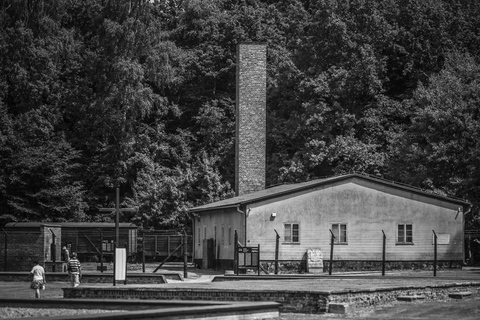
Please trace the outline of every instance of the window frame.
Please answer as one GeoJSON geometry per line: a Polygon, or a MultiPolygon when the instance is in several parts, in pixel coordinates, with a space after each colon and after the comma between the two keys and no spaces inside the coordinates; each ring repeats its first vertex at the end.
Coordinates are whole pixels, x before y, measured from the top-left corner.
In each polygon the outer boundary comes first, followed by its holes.
{"type": "Polygon", "coordinates": [[[331,230],[335,237],[334,240],[334,245],[348,245],[348,237],[349,239],[348,232],[348,223],[338,222],[333,222],[335,223],[331,223],[331,230]],[[338,230],[337,234],[335,234],[334,226],[337,226],[337,230],[338,230]],[[342,231],[342,226],[344,226],[344,231],[342,231]],[[341,232],[345,234],[342,236],[341,232]]]}
{"type": "Polygon", "coordinates": [[[301,243],[300,230],[300,223],[298,222],[284,222],[283,225],[283,240],[282,244],[294,245],[298,245],[301,243]],[[294,225],[298,226],[297,227],[297,236],[296,234],[297,241],[294,241],[294,225]],[[289,237],[289,241],[287,240],[286,235],[287,230],[286,226],[290,227],[289,237]]]}
{"type": "Polygon", "coordinates": [[[396,234],[396,245],[414,245],[413,236],[413,223],[405,222],[407,223],[397,223],[396,234]],[[402,234],[403,233],[402,239],[400,239],[400,229],[401,225],[403,228],[402,234]],[[408,236],[408,233],[407,226],[410,226],[411,230],[410,231],[410,236],[408,236]],[[410,237],[410,241],[406,241],[409,239],[410,237]]]}

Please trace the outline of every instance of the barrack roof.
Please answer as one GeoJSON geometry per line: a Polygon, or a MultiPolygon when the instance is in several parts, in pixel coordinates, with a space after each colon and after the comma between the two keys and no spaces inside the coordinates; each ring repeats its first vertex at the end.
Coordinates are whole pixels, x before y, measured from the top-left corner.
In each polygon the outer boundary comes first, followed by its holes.
{"type": "MultiPolygon", "coordinates": [[[[42,226],[40,225],[55,226],[59,226],[63,228],[114,228],[116,223],[112,222],[55,222],[10,222],[5,225],[6,228],[34,228],[42,226]]],[[[136,224],[130,223],[119,223],[119,228],[137,228],[136,224]]]]}
{"type": "Polygon", "coordinates": [[[341,175],[292,184],[286,184],[273,187],[248,194],[246,194],[215,202],[192,208],[189,211],[193,213],[209,210],[216,210],[234,207],[282,196],[316,187],[350,179],[356,178],[374,182],[383,185],[390,186],[395,188],[412,192],[418,194],[462,205],[469,205],[471,204],[463,199],[431,192],[409,185],[384,179],[376,176],[356,173],[351,173],[349,174],[341,175]]]}

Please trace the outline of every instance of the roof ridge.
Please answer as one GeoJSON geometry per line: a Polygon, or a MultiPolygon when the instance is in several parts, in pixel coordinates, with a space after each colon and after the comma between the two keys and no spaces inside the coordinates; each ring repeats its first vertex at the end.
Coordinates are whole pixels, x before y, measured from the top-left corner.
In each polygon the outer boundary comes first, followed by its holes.
{"type": "Polygon", "coordinates": [[[358,172],[350,172],[350,173],[335,175],[325,178],[319,178],[306,181],[288,184],[283,184],[257,191],[252,193],[221,200],[188,209],[192,212],[200,211],[210,209],[220,209],[230,207],[236,207],[248,203],[276,197],[287,194],[301,191],[301,190],[309,188],[313,186],[331,182],[340,181],[344,179],[352,178],[356,177],[365,179],[388,185],[392,187],[407,190],[418,193],[428,197],[440,198],[445,200],[449,200],[456,203],[469,204],[469,202],[464,199],[452,196],[432,192],[410,185],[386,179],[385,178],[358,172]],[[273,190],[274,188],[278,188],[278,190],[273,190]],[[288,188],[285,186],[291,186],[288,188]]]}
{"type": "Polygon", "coordinates": [[[364,172],[354,171],[349,171],[351,172],[340,174],[336,174],[329,176],[322,176],[317,178],[305,180],[305,181],[290,183],[281,183],[274,185],[270,185],[266,187],[266,189],[284,185],[290,185],[311,182],[318,180],[326,179],[344,176],[353,175],[358,175],[387,182],[392,184],[401,186],[407,188],[413,189],[427,193],[440,196],[468,202],[466,199],[454,196],[444,193],[437,192],[433,190],[423,188],[405,183],[385,178],[380,175],[375,175],[364,172]]]}

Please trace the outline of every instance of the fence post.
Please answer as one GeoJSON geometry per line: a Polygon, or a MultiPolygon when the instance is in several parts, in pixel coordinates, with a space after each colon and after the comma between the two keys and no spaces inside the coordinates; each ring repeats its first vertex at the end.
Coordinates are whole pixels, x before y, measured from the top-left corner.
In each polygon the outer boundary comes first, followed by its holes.
{"type": "Polygon", "coordinates": [[[329,275],[333,274],[332,273],[333,256],[334,242],[335,237],[331,229],[329,229],[329,230],[331,234],[331,241],[330,256],[329,271],[329,275]]]}
{"type": "Polygon", "coordinates": [[[434,230],[432,230],[434,235],[434,259],[433,272],[434,277],[436,277],[437,265],[437,236],[434,230]]]}
{"type": "Polygon", "coordinates": [[[280,237],[277,231],[274,228],[274,230],[276,234],[276,239],[275,256],[275,274],[278,274],[278,265],[279,247],[279,241],[280,237]]]}
{"type": "Polygon", "coordinates": [[[234,250],[234,270],[236,275],[238,275],[238,237],[237,230],[235,230],[234,237],[234,243],[235,241],[234,250]]]}
{"type": "Polygon", "coordinates": [[[383,244],[382,261],[382,276],[385,276],[385,267],[386,249],[386,236],[383,230],[382,229],[383,237],[383,244]]]}
{"type": "Polygon", "coordinates": [[[471,236],[469,233],[468,236],[467,246],[468,250],[468,260],[467,258],[468,263],[470,263],[472,255],[471,250],[471,236]]]}
{"type": "Polygon", "coordinates": [[[7,268],[7,260],[8,256],[7,252],[8,248],[8,234],[4,228],[2,228],[2,229],[4,233],[5,242],[4,247],[5,245],[4,252],[4,271],[8,271],[7,268]]]}
{"type": "Polygon", "coordinates": [[[216,270],[217,270],[217,251],[216,234],[213,240],[213,269],[216,270]]]}
{"type": "Polygon", "coordinates": [[[184,229],[183,244],[183,254],[184,272],[184,278],[188,278],[187,265],[187,234],[185,230],[184,229]]]}
{"type": "Polygon", "coordinates": [[[128,244],[127,242],[123,243],[125,244],[125,256],[126,254],[125,263],[125,276],[124,283],[126,286],[127,282],[128,266],[128,262],[129,252],[128,244]]]}
{"type": "Polygon", "coordinates": [[[101,273],[103,273],[103,234],[100,228],[97,228],[100,234],[100,261],[101,273]]]}
{"type": "Polygon", "coordinates": [[[258,276],[260,276],[261,265],[260,262],[260,244],[258,244],[258,269],[257,267],[258,272],[258,276]]]}
{"type": "Polygon", "coordinates": [[[145,238],[145,234],[143,232],[142,239],[142,272],[145,273],[145,240],[146,242],[145,238]]]}
{"type": "Polygon", "coordinates": [[[113,244],[114,255],[113,256],[113,286],[116,286],[116,255],[116,251],[117,245],[115,241],[113,244]]]}
{"type": "Polygon", "coordinates": [[[167,239],[167,256],[170,255],[171,251],[170,253],[171,250],[170,245],[170,237],[168,234],[167,239]]]}

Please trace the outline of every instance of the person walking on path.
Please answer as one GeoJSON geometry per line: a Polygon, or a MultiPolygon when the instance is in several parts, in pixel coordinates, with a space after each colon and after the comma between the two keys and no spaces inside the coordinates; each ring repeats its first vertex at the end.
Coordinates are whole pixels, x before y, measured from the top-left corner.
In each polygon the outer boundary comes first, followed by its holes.
{"type": "Polygon", "coordinates": [[[81,266],[80,262],[77,258],[77,253],[73,252],[70,259],[67,264],[67,269],[70,277],[71,285],[72,287],[76,287],[80,284],[81,272],[81,266]]]}
{"type": "Polygon", "coordinates": [[[46,281],[44,268],[43,267],[39,265],[38,261],[34,261],[34,266],[31,271],[30,274],[33,278],[31,283],[30,288],[35,290],[35,298],[40,298],[40,290],[44,290],[46,281]]]}
{"type": "Polygon", "coordinates": [[[64,261],[68,262],[70,260],[69,251],[65,245],[62,249],[63,249],[64,259],[64,261]]]}

